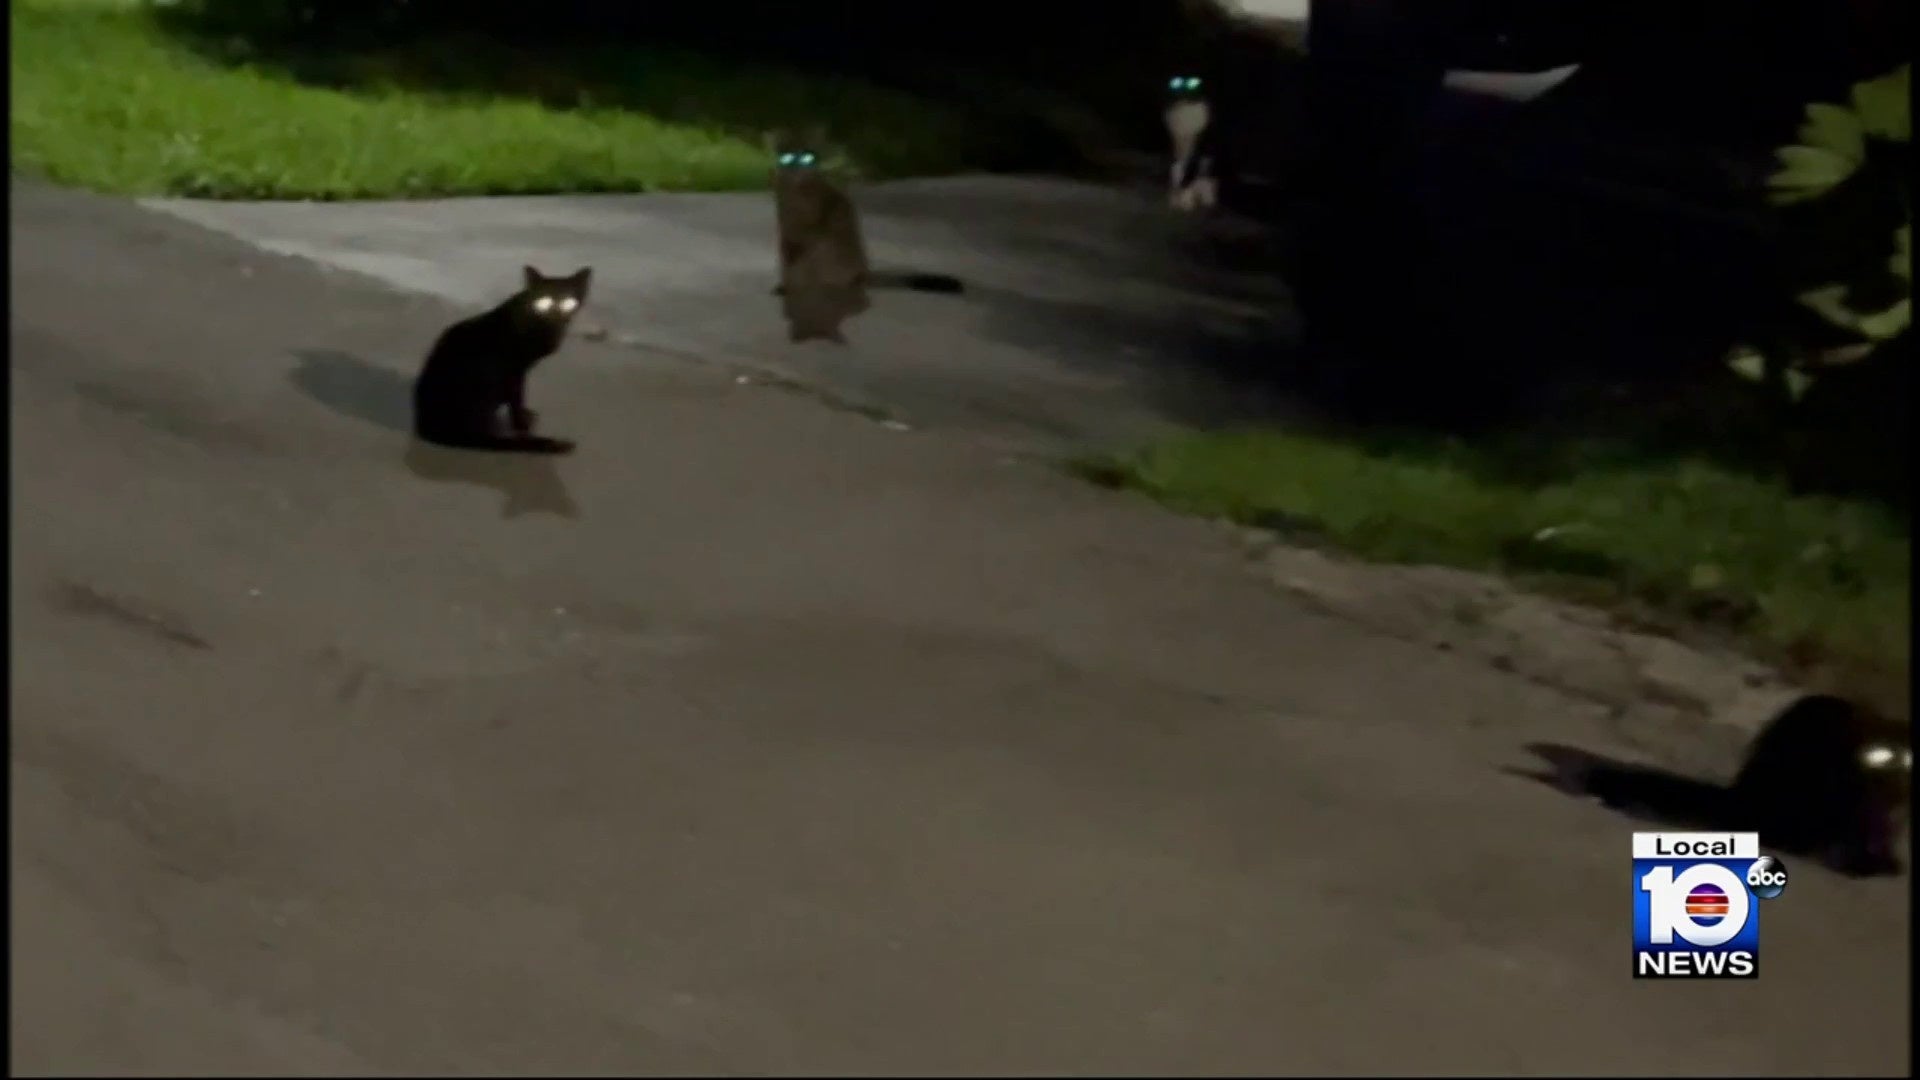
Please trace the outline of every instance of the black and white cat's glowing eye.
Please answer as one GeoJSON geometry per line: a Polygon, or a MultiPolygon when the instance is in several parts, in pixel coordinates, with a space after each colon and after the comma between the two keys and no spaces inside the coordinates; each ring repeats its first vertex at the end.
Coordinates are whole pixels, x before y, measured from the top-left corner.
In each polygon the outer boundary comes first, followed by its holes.
{"type": "Polygon", "coordinates": [[[1179,90],[1183,88],[1185,80],[1179,77],[1174,77],[1169,80],[1169,89],[1174,90],[1179,90]]]}
{"type": "Polygon", "coordinates": [[[1870,768],[1884,768],[1892,764],[1896,759],[1898,755],[1892,747],[1884,746],[1874,746],[1865,750],[1862,755],[1863,763],[1870,768]]]}

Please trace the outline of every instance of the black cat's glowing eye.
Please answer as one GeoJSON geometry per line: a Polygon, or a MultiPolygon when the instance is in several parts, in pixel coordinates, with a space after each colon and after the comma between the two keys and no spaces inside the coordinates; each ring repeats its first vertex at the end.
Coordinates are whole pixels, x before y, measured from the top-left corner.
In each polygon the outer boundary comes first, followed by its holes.
{"type": "Polygon", "coordinates": [[[811,153],[808,153],[801,155],[801,164],[811,165],[817,160],[815,155],[811,153]]]}

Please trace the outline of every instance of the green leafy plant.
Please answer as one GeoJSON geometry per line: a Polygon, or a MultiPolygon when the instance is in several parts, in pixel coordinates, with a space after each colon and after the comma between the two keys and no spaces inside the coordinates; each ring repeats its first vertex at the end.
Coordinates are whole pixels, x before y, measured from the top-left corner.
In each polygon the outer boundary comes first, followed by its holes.
{"type": "Polygon", "coordinates": [[[1809,207],[1817,224],[1806,231],[1820,236],[1814,286],[1797,293],[1797,303],[1852,340],[1817,348],[1803,342],[1778,342],[1766,350],[1743,345],[1728,355],[1729,366],[1742,377],[1779,386],[1794,401],[1806,392],[1816,369],[1854,363],[1876,353],[1880,346],[1905,334],[1911,326],[1911,201],[1906,184],[1911,129],[1910,64],[1853,86],[1848,104],[1809,104],[1795,142],[1776,151],[1778,167],[1767,182],[1772,203],[1780,208],[1809,207]]]}

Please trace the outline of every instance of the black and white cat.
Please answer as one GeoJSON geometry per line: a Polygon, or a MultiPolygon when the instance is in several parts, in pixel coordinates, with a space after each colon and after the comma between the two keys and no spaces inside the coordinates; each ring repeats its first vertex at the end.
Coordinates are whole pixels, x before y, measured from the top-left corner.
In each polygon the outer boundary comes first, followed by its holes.
{"type": "Polygon", "coordinates": [[[1195,76],[1174,76],[1168,82],[1169,102],[1163,114],[1170,138],[1172,155],[1169,183],[1169,200],[1174,209],[1186,211],[1210,208],[1218,203],[1218,180],[1214,171],[1215,150],[1210,134],[1212,127],[1212,106],[1202,90],[1202,80],[1195,76]]]}

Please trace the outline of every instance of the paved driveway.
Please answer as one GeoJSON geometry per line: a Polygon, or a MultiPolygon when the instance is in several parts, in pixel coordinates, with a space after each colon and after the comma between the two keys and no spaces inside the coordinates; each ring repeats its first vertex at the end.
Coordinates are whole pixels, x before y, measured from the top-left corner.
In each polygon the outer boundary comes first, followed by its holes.
{"type": "MultiPolygon", "coordinates": [[[[261,251],[129,204],[16,184],[12,194],[12,1067],[23,1074],[1534,1073],[1896,1075],[1906,1068],[1910,1025],[1907,883],[1852,884],[1797,866],[1792,891],[1767,909],[1762,979],[1739,985],[1636,984],[1628,978],[1628,839],[1621,821],[1500,772],[1539,737],[1623,752],[1626,735],[1591,707],[1457,656],[1375,637],[1258,586],[1214,528],[999,457],[962,432],[902,432],[707,368],[581,343],[535,378],[535,406],[583,450],[563,462],[488,461],[411,450],[403,433],[406,376],[451,309],[443,301],[261,251]]],[[[1691,735],[1668,733],[1660,753],[1704,752],[1691,735]]]]}

